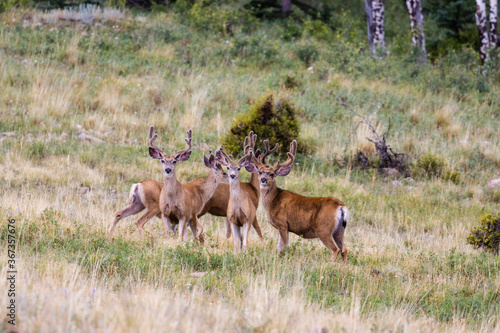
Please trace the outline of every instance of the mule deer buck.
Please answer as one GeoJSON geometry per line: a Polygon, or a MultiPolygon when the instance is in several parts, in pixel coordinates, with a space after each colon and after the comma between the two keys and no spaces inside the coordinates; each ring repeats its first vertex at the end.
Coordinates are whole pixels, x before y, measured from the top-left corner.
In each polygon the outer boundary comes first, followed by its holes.
{"type": "MultiPolygon", "coordinates": [[[[132,185],[130,192],[128,206],[120,211],[116,212],[114,221],[109,231],[111,234],[119,221],[124,218],[138,213],[145,209],[146,211],[134,224],[142,235],[144,225],[152,218],[156,216],[161,219],[159,200],[160,194],[164,184],[155,180],[148,179],[132,185]]],[[[229,199],[229,185],[221,182],[217,187],[211,198],[205,204],[201,211],[196,214],[198,218],[208,213],[215,216],[227,217],[227,207],[229,199]]],[[[241,187],[250,194],[252,202],[257,209],[259,201],[259,196],[260,192],[258,174],[251,174],[250,183],[242,182],[241,187]]],[[[244,155],[253,152],[257,136],[252,131],[244,140],[244,155]]],[[[252,224],[258,235],[262,240],[262,235],[261,230],[256,218],[255,218],[252,224]]],[[[226,234],[228,239],[231,235],[230,223],[226,217],[226,234]]],[[[193,185],[200,184],[205,180],[201,178],[193,181],[193,185]]],[[[220,169],[220,165],[217,162],[217,168],[220,169]]],[[[224,176],[227,180],[227,176],[222,170],[224,176]]]]}
{"type": "Polygon", "coordinates": [[[248,242],[248,237],[253,221],[256,220],[256,206],[252,201],[251,193],[247,192],[241,185],[240,180],[240,171],[242,167],[246,167],[251,161],[254,153],[250,153],[241,158],[237,163],[233,162],[231,157],[223,150],[223,145],[216,152],[217,159],[222,165],[226,166],[229,179],[230,196],[227,207],[227,219],[230,223],[231,229],[233,233],[234,247],[235,252],[240,251],[242,247],[246,250],[248,242]]]}
{"type": "MultiPolygon", "coordinates": [[[[202,211],[199,213],[199,217],[202,216],[208,212],[212,215],[226,217],[226,236],[228,239],[231,235],[231,228],[230,223],[227,217],[228,204],[230,197],[230,186],[227,184],[219,184],[212,197],[206,204],[202,211]]],[[[241,187],[249,196],[256,210],[258,206],[260,194],[258,174],[251,174],[250,182],[240,182],[241,187]]],[[[252,130],[244,141],[244,155],[253,154],[257,136],[252,130]]],[[[256,216],[252,222],[252,225],[260,238],[263,239],[262,234],[256,216]]],[[[256,154],[260,153],[258,150],[256,154]]]]}
{"type": "Polygon", "coordinates": [[[164,185],[161,191],[159,199],[159,205],[162,217],[166,230],[166,238],[169,230],[175,231],[175,226],[179,224],[179,238],[182,242],[187,232],[186,226],[189,225],[193,234],[194,239],[203,242],[202,232],[203,228],[198,219],[197,214],[213,194],[216,188],[220,182],[224,181],[225,176],[223,171],[217,164],[214,156],[211,152],[209,159],[205,159],[205,165],[211,169],[210,173],[203,181],[195,183],[182,184],[176,179],[175,172],[176,163],[185,161],[189,159],[191,153],[192,133],[191,129],[187,131],[188,138],[186,138],[187,148],[178,152],[176,149],[172,155],[166,154],[164,150],[155,145],[154,142],[158,136],[154,131],[154,127],[151,125],[149,136],[149,153],[151,157],[160,160],[163,169],[164,181],[164,185]]]}
{"type": "Polygon", "coordinates": [[[274,166],[268,166],[264,160],[279,147],[278,143],[271,151],[269,147],[269,140],[264,140],[266,152],[245,166],[248,172],[258,173],[259,177],[262,202],[268,214],[270,224],[278,230],[280,235],[278,247],[279,251],[283,251],[284,245],[288,246],[288,234],[292,232],[305,238],[314,238],[318,237],[330,252],[332,261],[335,261],[340,251],[344,265],[347,261],[347,251],[343,239],[349,215],[348,210],[342,202],[334,198],[306,197],[290,191],[278,188],[276,184],[276,177],[288,175],[295,157],[298,143],[294,140],[290,145],[290,150],[287,154],[288,158],[284,163],[277,162],[274,166]]]}

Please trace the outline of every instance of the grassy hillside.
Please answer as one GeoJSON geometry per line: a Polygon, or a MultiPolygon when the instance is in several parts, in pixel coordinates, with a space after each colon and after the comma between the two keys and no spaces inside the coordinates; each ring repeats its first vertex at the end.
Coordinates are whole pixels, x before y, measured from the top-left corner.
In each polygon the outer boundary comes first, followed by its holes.
{"type": "MultiPolygon", "coordinates": [[[[354,331],[498,331],[500,327],[500,259],[467,246],[466,237],[483,215],[500,207],[500,191],[486,187],[488,180],[500,177],[500,78],[494,64],[489,68],[479,68],[477,54],[469,49],[453,52],[429,65],[420,64],[405,40],[393,41],[384,60],[366,53],[364,42],[332,30],[316,20],[263,20],[229,6],[203,8],[195,6],[187,12],[145,13],[111,10],[70,17],[64,14],[14,9],[0,15],[0,237],[6,245],[8,218],[17,219],[17,287],[18,325],[28,332],[82,332],[211,331],[285,332],[354,331]],[[138,236],[131,217],[121,222],[112,237],[107,232],[116,211],[125,206],[131,184],[147,178],[161,180],[160,164],[147,155],[148,126],[154,124],[167,151],[182,145],[186,129],[193,128],[193,153],[190,160],[178,166],[178,176],[183,183],[206,175],[201,154],[218,145],[237,115],[247,111],[251,103],[270,93],[294,102],[301,125],[301,140],[316,148],[312,156],[299,156],[290,175],[279,180],[279,186],[309,196],[333,196],[345,202],[352,214],[344,237],[349,250],[347,266],[329,262],[329,253],[318,240],[304,240],[292,235],[290,250],[280,257],[276,252],[278,233],[268,224],[266,213],[259,207],[258,218],[265,238],[261,242],[252,231],[248,253],[233,255],[232,240],[226,240],[223,219],[206,215],[201,221],[207,233],[205,246],[165,238],[158,218],[147,223],[145,237],[138,236]],[[334,162],[363,150],[368,156],[374,149],[366,137],[371,135],[365,124],[355,129],[361,119],[339,102],[348,102],[356,113],[367,117],[381,135],[390,126],[387,142],[395,149],[413,157],[410,180],[334,162]],[[444,170],[428,168],[423,156],[444,170]]],[[[0,264],[4,277],[7,271],[7,246],[3,246],[0,264]]],[[[0,290],[6,290],[7,282],[3,279],[0,290]]]]}

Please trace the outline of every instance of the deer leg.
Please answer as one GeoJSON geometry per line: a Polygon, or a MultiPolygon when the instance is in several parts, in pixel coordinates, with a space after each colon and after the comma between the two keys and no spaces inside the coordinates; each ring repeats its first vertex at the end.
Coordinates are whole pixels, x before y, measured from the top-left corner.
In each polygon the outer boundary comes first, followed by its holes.
{"type": "Polygon", "coordinates": [[[169,232],[171,231],[171,223],[168,217],[164,215],[162,217],[164,228],[165,236],[168,240],[169,236],[169,232]]]}
{"type": "Polygon", "coordinates": [[[138,213],[144,209],[146,207],[139,201],[138,201],[130,203],[125,209],[116,212],[114,221],[112,225],[109,230],[109,233],[112,233],[115,228],[117,224],[120,220],[129,216],[134,215],[138,213]]]}
{"type": "Polygon", "coordinates": [[[326,232],[324,231],[320,232],[319,230],[315,230],[316,233],[322,242],[328,249],[330,252],[331,256],[331,260],[334,261],[336,260],[338,255],[340,251],[339,247],[338,247],[333,238],[331,233],[327,231],[326,232]]]}
{"type": "Polygon", "coordinates": [[[239,252],[241,249],[241,238],[240,227],[235,224],[231,223],[232,233],[233,233],[234,251],[235,253],[239,252]]]}
{"type": "Polygon", "coordinates": [[[152,218],[158,214],[159,209],[150,210],[148,209],[135,223],[135,225],[142,237],[143,231],[143,226],[152,218]]]}
{"type": "Polygon", "coordinates": [[[196,225],[195,229],[196,233],[196,237],[195,240],[197,239],[200,243],[204,243],[204,238],[203,231],[204,229],[198,218],[195,215],[194,220],[195,222],[196,220],[196,225]]]}
{"type": "Polygon", "coordinates": [[[286,228],[281,228],[279,229],[279,233],[278,250],[281,252],[284,248],[284,244],[287,248],[288,246],[288,229],[286,228]]]}
{"type": "Polygon", "coordinates": [[[255,217],[252,224],[260,239],[263,239],[262,233],[256,217],[255,217]]]}
{"type": "Polygon", "coordinates": [[[183,241],[184,239],[184,235],[186,227],[186,220],[185,218],[181,218],[180,220],[179,218],[179,237],[180,241],[183,241]]]}
{"type": "MultiPolygon", "coordinates": [[[[192,232],[194,241],[195,241],[199,240],[202,244],[204,242],[204,238],[202,232],[203,232],[203,228],[201,224],[197,218],[195,216],[192,221],[189,225],[192,232]]],[[[187,232],[186,232],[185,236],[187,237],[187,232]]],[[[187,227],[186,230],[187,231],[187,227]]]]}
{"type": "Polygon", "coordinates": [[[247,250],[246,249],[248,244],[248,236],[252,226],[253,225],[248,222],[246,222],[243,226],[243,241],[242,246],[243,244],[243,249],[247,250]]]}
{"type": "Polygon", "coordinates": [[[340,249],[344,266],[347,262],[347,249],[343,241],[345,228],[341,226],[339,226],[336,228],[338,229],[333,232],[333,236],[334,240],[340,249]]]}
{"type": "Polygon", "coordinates": [[[226,218],[225,222],[226,226],[226,237],[228,240],[231,236],[231,225],[227,217],[226,218]]]}

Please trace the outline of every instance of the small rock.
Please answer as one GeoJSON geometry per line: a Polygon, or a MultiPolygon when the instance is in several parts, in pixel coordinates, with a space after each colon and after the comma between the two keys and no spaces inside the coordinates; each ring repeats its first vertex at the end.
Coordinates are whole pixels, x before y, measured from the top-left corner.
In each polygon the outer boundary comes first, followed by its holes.
{"type": "Polygon", "coordinates": [[[82,128],[82,126],[78,124],[76,124],[75,127],[76,130],[81,130],[82,128]]]}
{"type": "Polygon", "coordinates": [[[415,182],[415,180],[413,178],[409,177],[408,177],[404,179],[405,181],[410,182],[415,182]]]}
{"type": "Polygon", "coordinates": [[[393,168],[382,168],[381,171],[383,174],[388,175],[395,175],[399,174],[399,171],[397,169],[393,168]]]}
{"type": "Polygon", "coordinates": [[[83,186],[81,185],[79,190],[81,194],[86,194],[89,190],[90,188],[86,186],[83,186]]]}
{"type": "Polygon", "coordinates": [[[397,187],[402,186],[401,182],[399,181],[392,181],[392,185],[395,186],[399,186],[397,187]]]}
{"type": "Polygon", "coordinates": [[[191,275],[189,276],[198,277],[202,277],[208,272],[194,272],[188,275],[191,275]]]}
{"type": "Polygon", "coordinates": [[[492,188],[496,187],[500,187],[500,178],[496,179],[494,179],[488,182],[487,187],[492,188]]]}

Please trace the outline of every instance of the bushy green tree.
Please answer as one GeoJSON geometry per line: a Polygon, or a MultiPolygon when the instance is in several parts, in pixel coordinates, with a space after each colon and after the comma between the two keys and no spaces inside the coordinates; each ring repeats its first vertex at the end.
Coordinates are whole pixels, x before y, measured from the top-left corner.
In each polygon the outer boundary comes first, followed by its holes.
{"type": "Polygon", "coordinates": [[[488,252],[498,255],[500,251],[500,211],[497,211],[493,214],[488,214],[482,217],[479,227],[473,228],[470,234],[467,238],[467,242],[475,248],[484,248],[488,252]]]}
{"type": "Polygon", "coordinates": [[[271,145],[280,144],[280,156],[285,158],[290,142],[297,138],[298,144],[298,152],[304,154],[310,153],[309,147],[298,139],[300,130],[299,124],[296,118],[294,105],[287,99],[279,100],[275,105],[273,95],[271,94],[258,100],[250,106],[249,111],[237,117],[229,131],[222,141],[226,150],[236,156],[243,152],[243,143],[245,138],[251,130],[258,135],[259,142],[265,139],[269,139],[271,145]]]}

